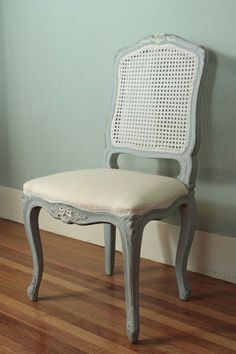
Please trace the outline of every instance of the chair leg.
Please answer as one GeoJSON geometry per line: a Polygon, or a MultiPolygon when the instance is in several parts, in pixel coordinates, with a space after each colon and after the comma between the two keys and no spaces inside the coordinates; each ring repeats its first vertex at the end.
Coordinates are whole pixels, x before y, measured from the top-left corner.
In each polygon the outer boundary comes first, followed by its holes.
{"type": "Polygon", "coordinates": [[[43,272],[43,255],[41,242],[39,229],[38,222],[38,218],[39,212],[41,208],[39,207],[33,207],[33,208],[26,204],[24,211],[24,223],[27,236],[29,244],[31,251],[33,262],[33,274],[32,281],[27,290],[28,297],[33,301],[36,301],[38,298],[38,293],[43,272]]]}
{"type": "Polygon", "coordinates": [[[179,239],[176,256],[176,273],[177,281],[179,292],[179,296],[181,300],[187,300],[191,292],[191,288],[189,287],[186,274],[187,264],[189,254],[193,239],[195,231],[196,217],[196,210],[195,201],[193,197],[188,204],[180,206],[181,224],[180,236],[179,239]]]}
{"type": "Polygon", "coordinates": [[[114,270],[115,258],[115,252],[116,232],[116,228],[114,225],[110,224],[104,224],[104,231],[105,251],[105,273],[108,275],[113,275],[114,270]]]}
{"type": "Polygon", "coordinates": [[[120,230],[121,236],[123,253],[124,269],[125,287],[126,309],[126,321],[128,338],[131,343],[135,343],[138,341],[139,331],[139,277],[140,259],[140,255],[142,236],[142,229],[137,225],[130,227],[130,223],[128,229],[127,226],[124,230],[120,230]]]}

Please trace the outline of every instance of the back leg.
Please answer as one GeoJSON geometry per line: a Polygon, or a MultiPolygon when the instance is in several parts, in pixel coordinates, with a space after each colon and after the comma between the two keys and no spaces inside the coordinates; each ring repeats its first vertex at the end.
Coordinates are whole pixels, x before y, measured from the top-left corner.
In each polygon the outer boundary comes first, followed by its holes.
{"type": "Polygon", "coordinates": [[[104,231],[105,251],[105,273],[108,275],[113,275],[114,270],[115,258],[115,252],[116,232],[116,228],[114,225],[110,224],[104,224],[104,231]]]}
{"type": "Polygon", "coordinates": [[[187,264],[189,254],[193,240],[194,235],[195,231],[196,217],[196,210],[195,201],[193,197],[188,204],[180,206],[181,222],[181,227],[180,234],[176,256],[176,273],[177,281],[179,292],[179,296],[181,300],[187,300],[191,292],[191,288],[189,287],[186,274],[187,264]]]}

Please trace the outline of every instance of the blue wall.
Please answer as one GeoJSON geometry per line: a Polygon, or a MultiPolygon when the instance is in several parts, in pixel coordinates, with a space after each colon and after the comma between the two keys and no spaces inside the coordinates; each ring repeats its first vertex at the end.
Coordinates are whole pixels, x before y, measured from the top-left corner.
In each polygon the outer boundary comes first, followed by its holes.
{"type": "MultiPolygon", "coordinates": [[[[209,63],[201,107],[202,141],[199,156],[199,169],[197,195],[200,229],[227,235],[236,236],[236,107],[236,0],[206,0],[85,0],[0,0],[0,116],[1,120],[0,143],[0,185],[21,189],[23,182],[31,178],[64,170],[103,166],[104,131],[110,105],[112,82],[113,58],[117,49],[131,44],[148,35],[160,32],[174,33],[191,41],[204,45],[209,51],[209,63]]],[[[128,160],[125,165],[143,169],[152,168],[142,161],[135,162],[128,160]]]]}

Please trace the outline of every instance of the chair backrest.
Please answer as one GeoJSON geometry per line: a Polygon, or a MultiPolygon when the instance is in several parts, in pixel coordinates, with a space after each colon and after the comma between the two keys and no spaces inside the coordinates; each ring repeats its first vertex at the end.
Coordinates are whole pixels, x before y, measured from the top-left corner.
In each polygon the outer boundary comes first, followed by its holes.
{"type": "Polygon", "coordinates": [[[153,158],[169,158],[177,160],[180,166],[180,173],[177,178],[191,188],[195,186],[196,170],[196,156],[198,141],[196,115],[199,90],[205,63],[205,50],[198,46],[173,35],[160,34],[149,37],[129,48],[125,48],[119,51],[115,59],[115,82],[111,116],[108,124],[106,138],[106,164],[113,168],[117,168],[117,158],[120,153],[128,153],[153,158]]]}

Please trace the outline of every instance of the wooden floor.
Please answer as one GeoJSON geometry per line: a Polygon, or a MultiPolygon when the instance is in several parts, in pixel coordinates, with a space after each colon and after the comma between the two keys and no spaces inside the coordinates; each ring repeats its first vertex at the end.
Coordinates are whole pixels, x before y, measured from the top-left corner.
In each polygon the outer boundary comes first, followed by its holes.
{"type": "Polygon", "coordinates": [[[111,353],[194,353],[198,354],[211,353],[236,353],[236,285],[192,273],[188,274],[192,289],[191,301],[185,302],[178,300],[174,271],[172,267],[145,260],[141,260],[140,289],[140,302],[141,318],[140,341],[137,345],[128,343],[125,327],[125,311],[122,260],[122,255],[117,252],[116,271],[113,277],[105,276],[103,270],[103,248],[75,240],[42,232],[45,260],[45,270],[40,293],[40,301],[31,303],[26,296],[26,289],[31,279],[32,267],[30,254],[22,225],[4,220],[0,220],[0,354],[38,354],[111,353]]]}

